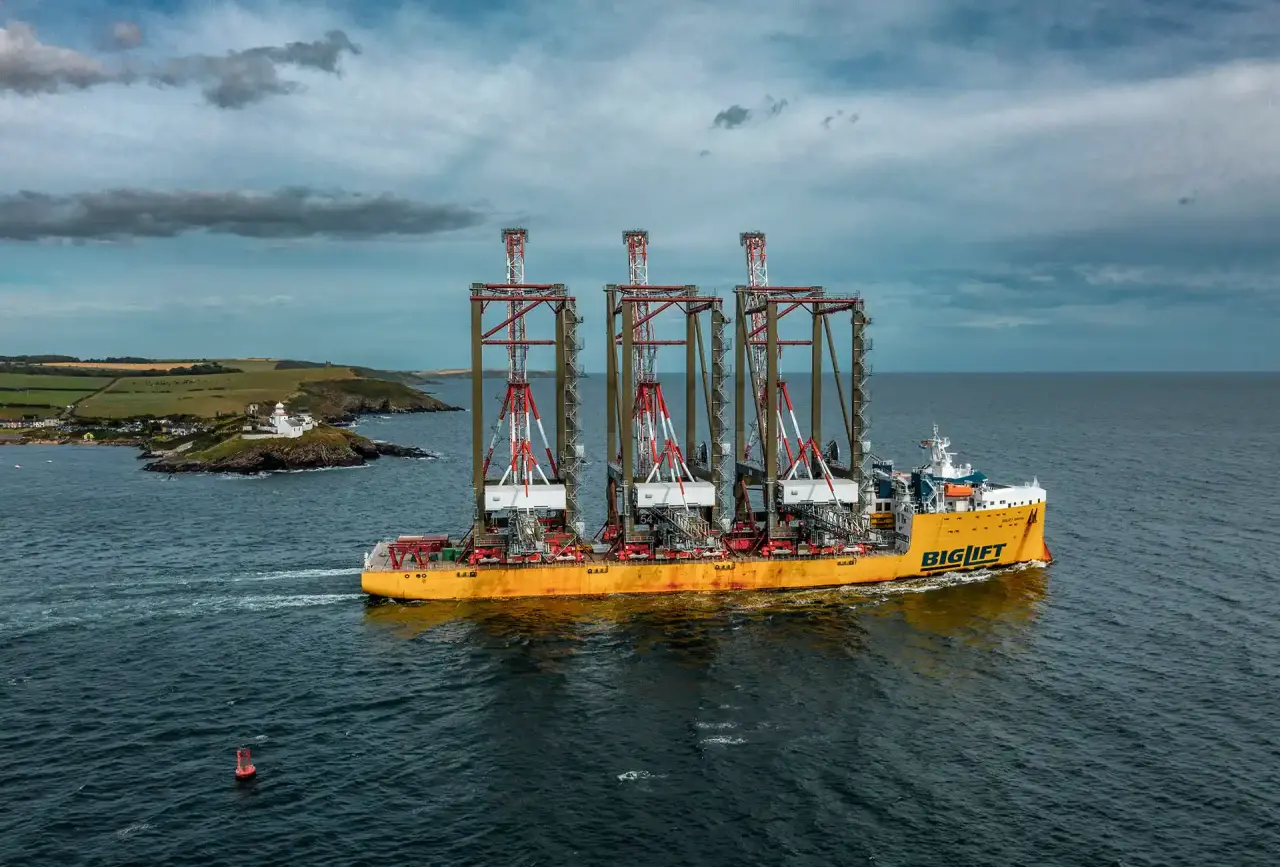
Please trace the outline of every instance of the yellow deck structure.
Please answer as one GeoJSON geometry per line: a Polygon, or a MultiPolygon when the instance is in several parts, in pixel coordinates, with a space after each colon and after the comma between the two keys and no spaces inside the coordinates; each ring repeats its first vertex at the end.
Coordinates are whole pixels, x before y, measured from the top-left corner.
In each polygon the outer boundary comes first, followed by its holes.
{"type": "Polygon", "coordinates": [[[609,561],[592,558],[580,563],[515,566],[471,566],[449,562],[434,562],[426,569],[392,571],[381,544],[371,557],[370,567],[362,573],[362,590],[373,596],[400,600],[485,599],[529,597],[804,589],[879,582],[966,570],[1005,567],[1027,562],[1052,560],[1043,536],[1045,503],[1001,509],[914,515],[910,547],[906,554],[876,553],[860,556],[830,556],[803,558],[731,558],[719,561],[609,561]]]}

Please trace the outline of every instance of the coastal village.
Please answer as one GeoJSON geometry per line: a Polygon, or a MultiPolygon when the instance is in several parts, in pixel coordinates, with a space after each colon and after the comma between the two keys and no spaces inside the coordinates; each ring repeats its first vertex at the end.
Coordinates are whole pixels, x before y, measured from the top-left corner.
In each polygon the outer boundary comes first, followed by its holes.
{"type": "Polygon", "coordinates": [[[213,426],[209,423],[166,419],[148,420],[130,420],[112,423],[83,420],[51,419],[0,421],[0,443],[29,441],[42,443],[63,442],[109,443],[118,440],[131,444],[134,440],[155,436],[183,437],[204,432],[213,426]]]}
{"type": "MultiPolygon", "coordinates": [[[[207,432],[215,427],[216,422],[163,418],[151,420],[132,419],[113,423],[53,418],[0,421],[0,442],[67,442],[134,444],[138,440],[153,437],[181,439],[207,432]]],[[[270,413],[262,413],[260,403],[246,406],[240,437],[247,440],[283,438],[294,439],[315,428],[317,423],[309,412],[291,413],[278,401],[270,413]]]]}

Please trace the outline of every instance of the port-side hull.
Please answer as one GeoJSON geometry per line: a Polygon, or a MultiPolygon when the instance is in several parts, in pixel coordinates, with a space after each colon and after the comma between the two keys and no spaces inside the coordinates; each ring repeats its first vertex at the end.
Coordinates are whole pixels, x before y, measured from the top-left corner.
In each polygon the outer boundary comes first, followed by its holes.
{"type": "Polygon", "coordinates": [[[361,588],[370,595],[403,600],[468,599],[801,589],[879,582],[970,569],[999,567],[1051,559],[1043,537],[1045,503],[1013,508],[914,516],[910,550],[902,555],[837,556],[795,560],[754,558],[714,562],[672,561],[591,562],[531,567],[480,566],[439,567],[424,571],[363,571],[361,588]]]}

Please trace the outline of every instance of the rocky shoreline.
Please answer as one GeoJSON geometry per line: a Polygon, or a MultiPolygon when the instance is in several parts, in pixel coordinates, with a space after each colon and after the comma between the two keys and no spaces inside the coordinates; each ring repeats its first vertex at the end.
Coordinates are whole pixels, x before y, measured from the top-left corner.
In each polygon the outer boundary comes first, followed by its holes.
{"type": "MultiPolygon", "coordinates": [[[[170,449],[159,448],[156,440],[130,435],[87,439],[77,435],[30,438],[0,437],[0,445],[72,445],[130,447],[139,449],[137,459],[147,461],[142,470],[164,473],[229,473],[251,475],[275,472],[361,466],[385,456],[431,460],[438,456],[424,449],[368,439],[344,428],[322,423],[297,438],[243,439],[237,421],[214,429],[194,439],[187,439],[170,449]]],[[[415,413],[459,410],[423,394],[424,399],[407,406],[395,403],[375,404],[376,408],[357,406],[353,410],[337,414],[341,424],[369,414],[415,413]]]]}
{"type": "Polygon", "coordinates": [[[370,461],[386,456],[432,459],[435,455],[422,449],[369,440],[346,431],[321,426],[295,439],[244,440],[234,437],[197,452],[177,451],[160,455],[144,452],[141,458],[159,458],[142,466],[145,471],[167,473],[227,473],[249,475],[274,472],[363,466],[370,461]]]}

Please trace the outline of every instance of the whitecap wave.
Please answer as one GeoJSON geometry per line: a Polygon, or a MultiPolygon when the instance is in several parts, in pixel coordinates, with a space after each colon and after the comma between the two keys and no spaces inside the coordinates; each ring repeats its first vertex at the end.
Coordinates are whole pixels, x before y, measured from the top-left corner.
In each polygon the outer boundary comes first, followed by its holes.
{"type": "Polygon", "coordinates": [[[136,822],[116,832],[116,836],[121,839],[125,839],[141,832],[152,829],[152,824],[145,822],[136,822]]]}
{"type": "Polygon", "coordinates": [[[316,568],[276,571],[236,577],[230,580],[236,582],[251,582],[336,577],[361,574],[361,568],[354,567],[316,568]]]}

